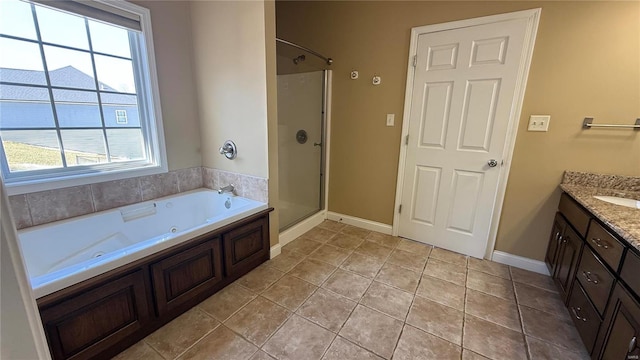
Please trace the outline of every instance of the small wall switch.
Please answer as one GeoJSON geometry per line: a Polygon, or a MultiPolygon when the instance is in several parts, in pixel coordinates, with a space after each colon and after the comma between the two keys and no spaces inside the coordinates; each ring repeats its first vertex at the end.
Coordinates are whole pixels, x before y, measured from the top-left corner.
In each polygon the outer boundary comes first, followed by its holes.
{"type": "Polygon", "coordinates": [[[394,126],[395,114],[387,114],[386,117],[386,126],[390,126],[390,127],[394,126]]]}
{"type": "Polygon", "coordinates": [[[529,121],[528,127],[528,131],[548,132],[546,131],[548,131],[550,119],[550,115],[531,115],[529,121]]]}
{"type": "Polygon", "coordinates": [[[350,79],[354,80],[359,78],[359,72],[356,70],[352,70],[354,71],[351,71],[350,75],[350,79]]]}
{"type": "Polygon", "coordinates": [[[379,76],[374,76],[372,80],[372,83],[373,85],[377,85],[381,84],[381,77],[379,76]]]}

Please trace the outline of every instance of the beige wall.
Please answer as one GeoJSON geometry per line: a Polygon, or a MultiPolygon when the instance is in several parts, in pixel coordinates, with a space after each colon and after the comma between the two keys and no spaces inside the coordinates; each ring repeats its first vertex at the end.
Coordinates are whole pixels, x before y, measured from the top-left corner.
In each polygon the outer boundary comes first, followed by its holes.
{"type": "Polygon", "coordinates": [[[268,177],[267,135],[267,97],[265,31],[265,4],[261,1],[197,1],[191,3],[194,64],[199,108],[203,166],[266,178],[268,177]],[[219,148],[228,139],[233,140],[238,147],[238,157],[231,162],[217,152],[219,148]]]}
{"type": "Polygon", "coordinates": [[[277,128],[278,114],[277,109],[276,46],[275,40],[276,34],[275,1],[271,0],[266,0],[264,4],[265,8],[265,33],[266,67],[267,101],[269,168],[269,178],[268,185],[269,205],[274,207],[274,211],[270,213],[270,239],[271,245],[279,243],[279,215],[278,208],[279,190],[278,163],[279,165],[278,148],[278,133],[277,128]]]}
{"type": "Polygon", "coordinates": [[[543,9],[517,137],[513,161],[495,249],[542,261],[550,227],[560,194],[557,186],[565,169],[633,175],[640,175],[640,134],[632,131],[580,130],[582,118],[593,115],[600,122],[631,123],[640,115],[640,2],[520,2],[291,2],[277,2],[277,33],[279,37],[304,45],[334,59],[333,103],[329,210],[388,224],[392,224],[401,130],[401,119],[403,111],[410,33],[412,27],[540,7],[543,9]],[[552,116],[549,133],[526,132],[526,125],[530,114],[548,114],[552,116]],[[396,127],[385,127],[385,113],[396,113],[396,127]],[[369,82],[374,73],[382,76],[382,85],[375,87],[369,82]],[[360,81],[349,80],[347,76],[352,69],[360,70],[360,81]]]}
{"type": "Polygon", "coordinates": [[[200,150],[200,129],[192,63],[191,28],[189,3],[178,1],[131,1],[136,4],[149,9],[151,13],[157,71],[162,110],[167,156],[170,170],[200,166],[202,162],[200,150]]]}

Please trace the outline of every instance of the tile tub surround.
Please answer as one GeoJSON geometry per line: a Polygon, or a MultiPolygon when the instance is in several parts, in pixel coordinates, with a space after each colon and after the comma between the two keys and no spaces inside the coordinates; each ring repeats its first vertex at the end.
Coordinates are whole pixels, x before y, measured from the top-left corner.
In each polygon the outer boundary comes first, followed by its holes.
{"type": "MultiPolygon", "coordinates": [[[[341,227],[336,223],[327,221],[318,227],[327,230],[309,232],[284,247],[281,255],[265,263],[217,294],[197,305],[195,309],[170,323],[117,356],[118,360],[144,358],[185,359],[223,358],[228,359],[441,359],[590,359],[564,306],[556,306],[559,296],[553,287],[549,289],[550,277],[483,260],[472,260],[460,255],[418,243],[399,239],[385,241],[391,251],[382,256],[382,252],[362,252],[356,247],[333,250],[347,256],[326,256],[331,239],[354,233],[353,229],[341,227]],[[508,285],[516,296],[496,297],[490,284],[508,285]],[[398,262],[400,250],[419,257],[421,261],[398,262]],[[548,301],[531,301],[525,296],[534,294],[548,301]],[[200,325],[192,329],[183,328],[185,321],[200,325]]],[[[377,245],[383,234],[369,233],[362,240],[377,245]]]]}
{"type": "Polygon", "coordinates": [[[165,173],[58,189],[10,196],[9,199],[17,230],[34,226],[115,208],[205,187],[211,189],[216,189],[231,183],[235,185],[237,195],[261,202],[268,202],[267,179],[202,167],[196,167],[170,171],[165,173]]]}
{"type": "Polygon", "coordinates": [[[581,173],[566,171],[560,188],[588,210],[596,217],[608,226],[635,248],[640,249],[640,209],[634,209],[605,202],[594,198],[595,195],[610,196],[620,196],[640,200],[640,177],[635,177],[581,173]]]}

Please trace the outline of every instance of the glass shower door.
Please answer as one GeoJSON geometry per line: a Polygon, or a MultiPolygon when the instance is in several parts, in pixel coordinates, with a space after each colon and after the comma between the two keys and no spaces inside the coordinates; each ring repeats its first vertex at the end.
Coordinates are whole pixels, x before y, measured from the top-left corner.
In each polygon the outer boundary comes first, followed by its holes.
{"type": "Polygon", "coordinates": [[[324,83],[325,76],[323,71],[316,71],[293,74],[278,75],[277,80],[278,93],[279,199],[280,232],[322,209],[322,174],[323,152],[322,147],[323,133],[324,83]]]}

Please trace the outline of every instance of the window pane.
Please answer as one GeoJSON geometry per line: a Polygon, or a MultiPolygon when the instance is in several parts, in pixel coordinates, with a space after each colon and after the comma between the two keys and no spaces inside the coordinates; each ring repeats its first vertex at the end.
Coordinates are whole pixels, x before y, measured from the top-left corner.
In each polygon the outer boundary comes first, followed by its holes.
{"type": "Polygon", "coordinates": [[[130,58],[131,58],[131,54],[128,34],[127,30],[114,26],[90,20],[89,21],[89,25],[93,51],[130,58]]]}
{"type": "Polygon", "coordinates": [[[107,56],[95,55],[96,70],[101,87],[100,90],[114,91],[130,93],[135,93],[136,91],[133,73],[132,61],[115,58],[107,56]]]}
{"type": "Polygon", "coordinates": [[[107,137],[109,145],[112,162],[145,159],[144,143],[141,131],[140,129],[107,129],[107,137]]]}
{"type": "Polygon", "coordinates": [[[65,157],[67,162],[67,166],[85,165],[90,164],[103,163],[107,161],[103,134],[102,130],[62,130],[61,135],[65,151],[65,157]]]}
{"type": "Polygon", "coordinates": [[[21,1],[11,0],[2,0],[0,3],[0,33],[20,37],[36,40],[37,38],[30,4],[21,1]]]}
{"type": "Polygon", "coordinates": [[[53,115],[47,89],[24,86],[0,85],[0,128],[46,128],[55,127],[53,115]]]}
{"type": "Polygon", "coordinates": [[[0,81],[29,84],[46,85],[46,81],[39,47],[37,44],[24,41],[10,39],[4,38],[0,38],[0,81]]]}
{"type": "Polygon", "coordinates": [[[7,159],[10,171],[14,172],[62,167],[62,161],[57,136],[55,130],[41,130],[37,131],[29,130],[24,131],[1,131],[2,143],[7,159]]]}
{"type": "Polygon", "coordinates": [[[52,86],[56,86],[76,88],[92,89],[96,88],[91,61],[90,53],[88,53],[60,48],[52,46],[44,46],[47,65],[52,86]]]}
{"type": "Polygon", "coordinates": [[[102,105],[106,127],[141,127],[137,101],[137,97],[133,95],[125,95],[117,94],[101,93],[102,105]],[[127,121],[123,121],[125,117],[127,121]]]}
{"type": "Polygon", "coordinates": [[[54,89],[53,91],[57,115],[60,127],[101,127],[102,125],[97,98],[97,94],[93,92],[83,91],[60,90],[54,89]]]}
{"type": "Polygon", "coordinates": [[[42,41],[46,42],[78,48],[88,50],[88,45],[86,28],[84,18],[59,11],[46,8],[40,6],[36,6],[37,19],[40,29],[42,41]]]}

